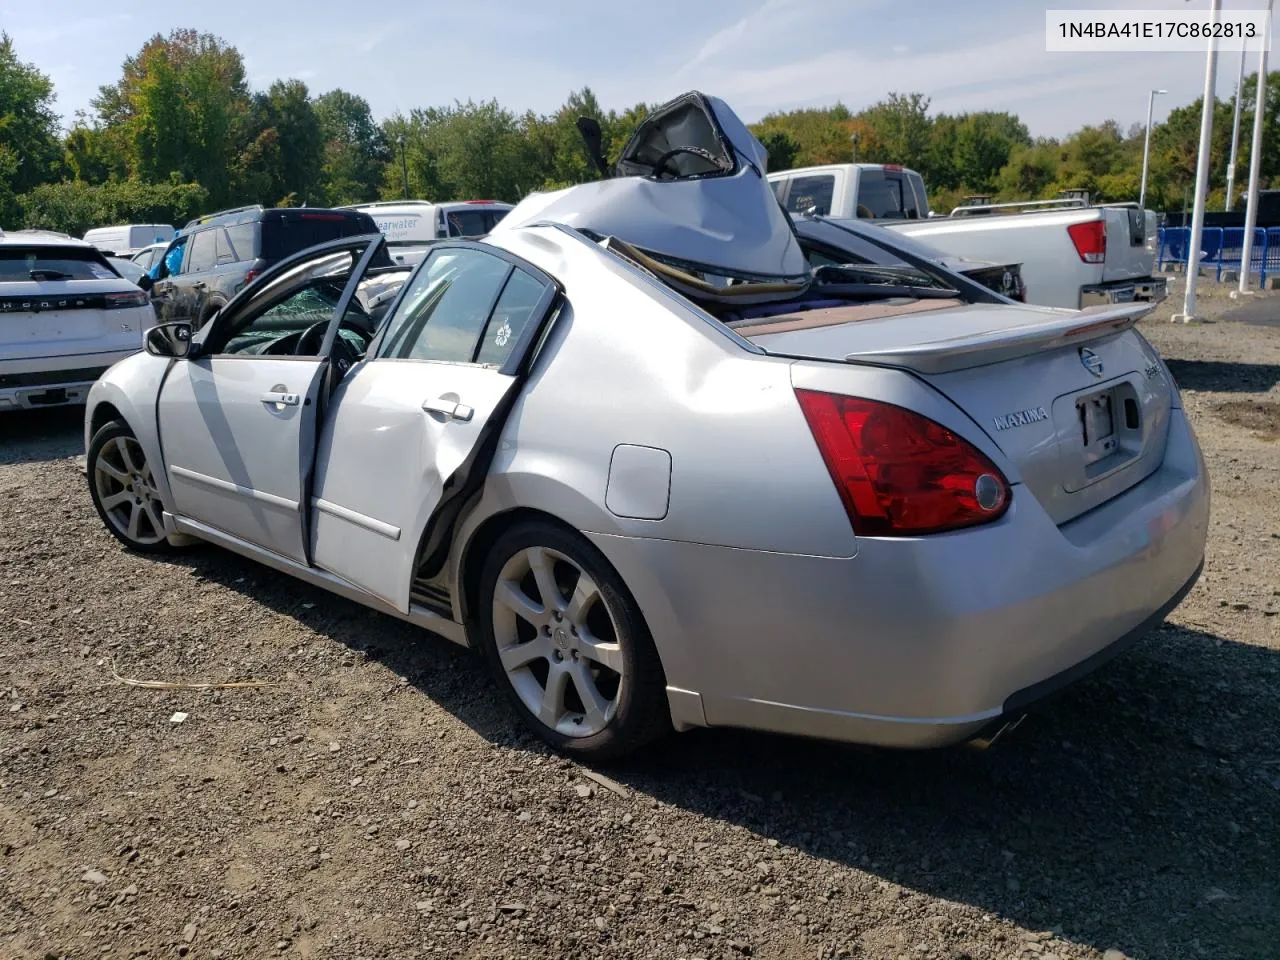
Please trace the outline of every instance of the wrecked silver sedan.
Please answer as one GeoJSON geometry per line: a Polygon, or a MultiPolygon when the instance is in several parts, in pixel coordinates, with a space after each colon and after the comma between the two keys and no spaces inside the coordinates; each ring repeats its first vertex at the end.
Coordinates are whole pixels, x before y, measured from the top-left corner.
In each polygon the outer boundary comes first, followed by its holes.
{"type": "Polygon", "coordinates": [[[1198,448],[1168,370],[1132,325],[1144,307],[1068,311],[1016,306],[932,262],[810,265],[765,179],[766,152],[721,100],[691,93],[658,110],[637,129],[610,178],[524,200],[483,240],[439,242],[398,288],[380,236],[341,240],[277,265],[196,333],[183,323],[155,328],[143,353],[115,365],[90,392],[85,429],[90,496],[108,529],[130,549],[163,553],[205,540],[481,651],[521,720],[558,750],[595,759],[623,755],[673,727],[736,726],[903,747],[951,744],[999,726],[1117,652],[1168,613],[1197,579],[1203,559],[1210,494],[1198,448]]]}

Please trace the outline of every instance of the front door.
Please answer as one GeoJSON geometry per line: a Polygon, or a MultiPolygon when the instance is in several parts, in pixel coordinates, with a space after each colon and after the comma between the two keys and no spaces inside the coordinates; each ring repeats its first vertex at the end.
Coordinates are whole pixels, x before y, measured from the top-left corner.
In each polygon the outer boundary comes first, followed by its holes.
{"type": "Polygon", "coordinates": [[[481,243],[451,242],[435,246],[406,286],[369,356],[336,390],[318,446],[312,512],[313,562],[407,613],[411,588],[424,542],[447,548],[447,530],[453,510],[484,480],[493,443],[517,394],[541,330],[558,299],[558,288],[544,273],[505,252],[481,243]]]}
{"type": "Polygon", "coordinates": [[[311,475],[319,415],[338,367],[356,360],[372,338],[374,328],[353,296],[372,255],[382,244],[366,239],[295,257],[271,270],[250,298],[230,304],[194,342],[198,351],[193,359],[175,362],[163,385],[158,404],[161,445],[173,495],[173,512],[301,563],[308,562],[304,504],[311,475]]]}
{"type": "Polygon", "coordinates": [[[160,322],[169,322],[182,318],[177,312],[181,290],[178,278],[189,246],[189,237],[181,237],[170,245],[150,271],[154,280],[150,295],[154,309],[160,322]]]}

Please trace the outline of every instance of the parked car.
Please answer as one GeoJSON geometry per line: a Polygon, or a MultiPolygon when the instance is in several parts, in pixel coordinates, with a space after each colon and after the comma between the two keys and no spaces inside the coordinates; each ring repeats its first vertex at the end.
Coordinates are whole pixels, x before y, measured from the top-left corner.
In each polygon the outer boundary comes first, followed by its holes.
{"type": "Polygon", "coordinates": [[[369,214],[386,237],[393,257],[398,263],[415,264],[423,258],[430,244],[447,237],[473,237],[486,235],[513,205],[491,200],[477,200],[442,202],[403,200],[351,205],[340,209],[358,210],[369,214]]]}
{"type": "Polygon", "coordinates": [[[107,227],[95,228],[86,232],[83,239],[104,252],[126,258],[130,257],[142,248],[158,243],[166,243],[175,237],[175,228],[168,224],[129,224],[107,227]]]}
{"type": "Polygon", "coordinates": [[[1072,309],[1104,303],[1159,302],[1168,294],[1166,278],[1154,275],[1157,239],[1157,216],[1132,204],[1091,205],[1083,198],[958,207],[944,217],[930,213],[923,180],[917,172],[892,164],[836,164],[775,172],[767,176],[779,200],[789,212],[844,219],[872,219],[894,231],[915,238],[947,254],[1001,263],[1020,262],[1028,302],[1072,309]]]}
{"type": "Polygon", "coordinates": [[[196,537],[480,650],[517,713],[542,738],[564,752],[594,758],[622,755],[673,727],[736,726],[903,747],[944,745],[996,729],[1104,661],[1156,624],[1195,583],[1203,562],[1210,496],[1202,459],[1170,373],[1132,323],[1149,308],[1131,304],[1067,312],[1017,304],[905,250],[902,266],[809,264],[788,219],[763,179],[766,151],[722,100],[691,93],[652,112],[624,147],[613,178],[525,199],[484,239],[437,241],[380,319],[358,306],[357,288],[403,267],[377,266],[383,236],[337,240],[274,265],[197,333],[188,323],[161,324],[147,336],[147,352],[116,365],[92,390],[85,428],[90,496],[109,531],[129,548],[165,554],[196,537]]]}
{"type": "Polygon", "coordinates": [[[118,274],[136,285],[147,275],[147,271],[134,260],[111,256],[107,256],[106,260],[118,274]]]}
{"type": "Polygon", "coordinates": [[[169,247],[170,240],[151,244],[135,252],[130,259],[145,271],[149,273],[152,267],[158,262],[169,247]]]}
{"type": "Polygon", "coordinates": [[[0,234],[0,411],[83,403],[94,380],[114,362],[141,350],[143,334],[155,321],[145,292],[117,273],[99,250],[84,242],[65,235],[41,231],[14,231],[0,234]]]}
{"type": "Polygon", "coordinates": [[[157,314],[161,321],[186,320],[198,328],[250,282],[275,263],[303,249],[336,238],[374,233],[378,229],[370,216],[359,211],[316,208],[268,208],[256,205],[215,213],[190,222],[151,268],[148,283],[157,314]]]}
{"type": "Polygon", "coordinates": [[[946,255],[928,245],[864,220],[829,218],[805,215],[793,215],[794,226],[810,267],[851,263],[868,263],[889,266],[904,263],[895,251],[908,250],[917,257],[929,260],[948,270],[958,273],[1013,301],[1024,301],[1025,295],[1020,263],[999,264],[946,255]]]}

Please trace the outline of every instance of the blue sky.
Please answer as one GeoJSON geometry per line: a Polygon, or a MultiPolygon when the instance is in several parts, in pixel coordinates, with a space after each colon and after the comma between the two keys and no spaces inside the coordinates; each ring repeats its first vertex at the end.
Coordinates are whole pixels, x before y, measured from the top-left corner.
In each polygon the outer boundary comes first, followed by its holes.
{"type": "MultiPolygon", "coordinates": [[[[654,0],[626,4],[602,0],[380,0],[362,5],[324,0],[219,0],[189,4],[151,0],[45,0],[35,3],[0,0],[0,27],[12,36],[22,59],[34,62],[55,80],[59,110],[68,122],[103,85],[119,78],[121,62],[150,36],[183,25],[215,33],[242,51],[252,87],[265,89],[275,78],[302,78],[315,94],[338,86],[365,96],[379,118],[414,107],[493,97],[514,110],[551,111],[573,90],[589,84],[607,107],[663,100],[694,87],[723,97],[750,123],[769,111],[841,101],[855,110],[893,91],[924,91],[935,111],[1008,110],[1020,114],[1034,134],[1056,135],[1111,117],[1126,126],[1144,120],[1148,89],[1166,87],[1170,95],[1157,99],[1157,118],[1198,96],[1204,84],[1204,55],[1181,53],[1049,54],[1044,49],[1044,11],[1049,8],[1205,9],[1209,0],[1055,0],[654,0]]],[[[1218,95],[1228,97],[1234,88],[1239,53],[1223,53],[1218,70],[1218,95]]],[[[1265,6],[1264,0],[1224,0],[1226,9],[1265,6]]]]}

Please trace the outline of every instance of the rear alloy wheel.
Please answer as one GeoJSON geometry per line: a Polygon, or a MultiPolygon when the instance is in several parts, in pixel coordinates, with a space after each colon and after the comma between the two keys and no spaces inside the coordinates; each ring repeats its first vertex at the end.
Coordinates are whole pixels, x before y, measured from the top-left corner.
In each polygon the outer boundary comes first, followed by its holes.
{"type": "Polygon", "coordinates": [[[550,523],[530,522],[507,530],[489,552],[482,575],[478,615],[483,653],[524,720],[539,736],[560,751],[590,759],[611,759],[640,747],[669,728],[664,679],[656,651],[634,603],[617,576],[594,546],[550,523]]]}
{"type": "Polygon", "coordinates": [[[174,549],[167,540],[162,517],[163,507],[145,451],[131,430],[121,421],[113,421],[100,428],[91,440],[87,461],[91,497],[100,516],[110,532],[129,548],[142,552],[165,553],[174,549]]]}

